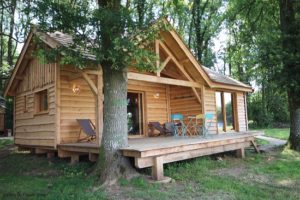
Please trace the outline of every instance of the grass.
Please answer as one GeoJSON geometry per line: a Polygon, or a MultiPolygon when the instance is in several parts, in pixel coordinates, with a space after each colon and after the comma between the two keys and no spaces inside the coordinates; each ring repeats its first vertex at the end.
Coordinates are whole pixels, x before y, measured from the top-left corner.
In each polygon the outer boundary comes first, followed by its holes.
{"type": "MultiPolygon", "coordinates": [[[[100,190],[93,192],[95,180],[94,178],[88,175],[88,173],[92,168],[92,164],[88,162],[83,162],[71,167],[66,160],[59,159],[55,159],[50,163],[45,156],[32,155],[28,153],[11,151],[11,154],[3,154],[3,144],[10,144],[11,142],[0,140],[2,151],[0,151],[0,199],[25,199],[81,199],[106,199],[105,191],[100,190]]],[[[7,149],[9,146],[5,145],[7,149]]]]}
{"type": "Polygon", "coordinates": [[[258,138],[255,139],[257,144],[260,145],[266,145],[270,143],[266,140],[258,138]]]}
{"type": "Polygon", "coordinates": [[[0,150],[4,148],[8,145],[9,145],[13,144],[13,140],[7,139],[0,139],[0,150]]]}
{"type": "Polygon", "coordinates": [[[267,129],[263,129],[264,133],[265,131],[265,136],[271,137],[284,140],[287,140],[289,136],[289,133],[290,129],[288,128],[271,128],[267,129]]]}
{"type": "MultiPolygon", "coordinates": [[[[45,157],[24,153],[11,151],[10,155],[2,153],[10,146],[6,145],[0,152],[0,199],[121,199],[147,199],[151,200],[184,199],[269,199],[277,200],[286,199],[299,199],[300,193],[300,153],[289,150],[277,149],[270,153],[256,154],[247,151],[246,158],[242,160],[230,155],[218,155],[214,157],[204,157],[165,165],[165,175],[171,177],[176,181],[166,184],[159,184],[151,183],[143,176],[129,180],[125,179],[120,179],[117,185],[109,187],[107,191],[99,190],[94,191],[95,185],[95,178],[88,173],[93,169],[93,164],[86,162],[82,162],[74,166],[70,166],[66,160],[56,159],[50,162],[45,157]]],[[[143,174],[150,174],[150,169],[144,169],[143,174]]]]}

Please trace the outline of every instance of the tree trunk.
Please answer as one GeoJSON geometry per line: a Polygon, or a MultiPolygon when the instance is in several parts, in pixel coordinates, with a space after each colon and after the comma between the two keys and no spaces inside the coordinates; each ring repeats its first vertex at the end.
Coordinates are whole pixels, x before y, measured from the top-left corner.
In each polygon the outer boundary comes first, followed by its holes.
{"type": "Polygon", "coordinates": [[[16,0],[12,0],[11,3],[10,17],[9,32],[9,36],[7,46],[7,62],[10,68],[14,67],[13,66],[14,51],[13,42],[13,35],[15,24],[14,17],[16,5],[16,0]]]}
{"type": "Polygon", "coordinates": [[[289,100],[290,118],[290,134],[289,138],[290,148],[294,150],[300,151],[300,101],[298,96],[297,98],[297,94],[290,94],[290,92],[288,96],[289,100]],[[295,97],[296,95],[296,99],[295,97]]]}
{"type": "Polygon", "coordinates": [[[297,1],[291,0],[279,0],[280,16],[280,23],[282,40],[282,44],[283,52],[285,53],[282,57],[283,68],[282,72],[282,76],[284,76],[288,94],[290,117],[290,132],[289,141],[291,149],[295,150],[300,151],[300,99],[299,92],[300,94],[299,83],[300,85],[299,76],[299,64],[298,60],[299,52],[299,34],[300,36],[299,26],[298,22],[295,16],[297,11],[299,12],[296,8],[297,1]]]}
{"type": "Polygon", "coordinates": [[[126,67],[123,71],[121,70],[115,70],[108,67],[104,67],[103,70],[104,92],[104,113],[103,120],[104,122],[103,133],[97,168],[96,170],[97,174],[100,174],[100,182],[109,185],[114,183],[121,177],[130,177],[134,172],[128,159],[122,156],[119,149],[128,146],[127,119],[127,72],[126,67]]]}

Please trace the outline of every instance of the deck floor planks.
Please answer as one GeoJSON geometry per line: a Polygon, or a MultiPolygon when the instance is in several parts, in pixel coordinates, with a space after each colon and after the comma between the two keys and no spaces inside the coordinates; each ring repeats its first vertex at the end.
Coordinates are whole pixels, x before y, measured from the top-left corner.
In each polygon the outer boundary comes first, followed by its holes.
{"type": "MultiPolygon", "coordinates": [[[[165,149],[175,148],[187,146],[199,145],[203,145],[208,148],[212,146],[211,144],[213,143],[217,146],[224,145],[224,143],[229,143],[244,142],[249,140],[253,137],[261,134],[260,132],[252,131],[241,133],[230,133],[215,135],[209,135],[205,138],[196,136],[184,137],[170,137],[134,138],[128,139],[128,146],[120,150],[126,152],[148,152],[160,150],[165,149]]],[[[95,153],[99,148],[96,143],[86,142],[82,142],[80,143],[73,143],[61,144],[57,146],[62,149],[67,150],[78,152],[90,152],[92,148],[95,153]]],[[[195,149],[191,148],[187,150],[195,149]]],[[[179,151],[181,149],[176,149],[179,151]]]]}

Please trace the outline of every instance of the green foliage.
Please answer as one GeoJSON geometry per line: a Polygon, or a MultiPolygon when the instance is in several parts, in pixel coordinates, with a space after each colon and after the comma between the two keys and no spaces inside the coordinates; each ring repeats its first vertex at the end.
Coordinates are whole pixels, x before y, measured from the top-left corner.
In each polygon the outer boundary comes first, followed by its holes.
{"type": "Polygon", "coordinates": [[[280,91],[275,91],[275,89],[273,93],[272,94],[269,90],[269,95],[267,95],[264,99],[262,96],[262,92],[258,92],[254,93],[249,97],[248,102],[248,116],[249,120],[253,121],[253,124],[251,124],[252,128],[267,127],[275,127],[279,126],[279,127],[283,125],[288,124],[289,120],[289,115],[287,98],[286,93],[284,93],[280,91]]]}

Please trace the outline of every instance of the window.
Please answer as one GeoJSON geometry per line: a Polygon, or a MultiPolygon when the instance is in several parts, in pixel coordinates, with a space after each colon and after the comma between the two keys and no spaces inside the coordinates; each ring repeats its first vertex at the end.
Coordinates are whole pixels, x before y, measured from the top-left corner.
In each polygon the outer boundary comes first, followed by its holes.
{"type": "Polygon", "coordinates": [[[24,95],[24,106],[23,111],[24,113],[28,112],[28,107],[27,103],[28,105],[27,95],[24,95]]]}
{"type": "Polygon", "coordinates": [[[44,91],[37,92],[35,96],[35,105],[36,113],[38,113],[48,111],[48,91],[46,90],[42,90],[44,91]]]}

